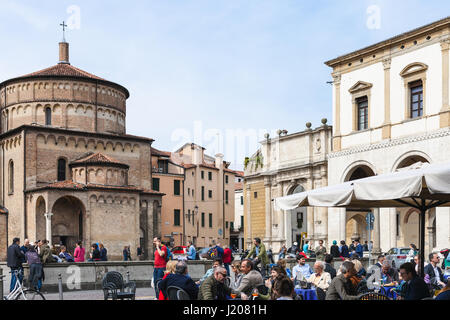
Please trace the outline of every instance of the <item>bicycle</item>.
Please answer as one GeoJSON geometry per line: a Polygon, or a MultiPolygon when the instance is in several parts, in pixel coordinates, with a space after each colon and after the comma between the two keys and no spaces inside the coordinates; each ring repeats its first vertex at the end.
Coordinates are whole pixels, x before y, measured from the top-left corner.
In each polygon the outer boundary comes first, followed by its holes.
{"type": "MultiPolygon", "coordinates": [[[[6,296],[3,297],[3,300],[46,300],[43,294],[33,289],[28,289],[23,287],[21,282],[19,279],[19,271],[15,270],[14,271],[16,277],[16,281],[14,289],[6,296]]],[[[2,281],[5,276],[0,276],[0,280],[2,281]]]]}

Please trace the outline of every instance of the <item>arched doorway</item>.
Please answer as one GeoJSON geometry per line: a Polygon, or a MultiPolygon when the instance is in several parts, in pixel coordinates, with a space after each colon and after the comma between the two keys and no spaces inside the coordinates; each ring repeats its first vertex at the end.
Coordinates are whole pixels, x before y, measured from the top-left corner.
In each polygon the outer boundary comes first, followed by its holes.
{"type": "MultiPolygon", "coordinates": [[[[300,249],[303,245],[304,239],[302,238],[302,234],[307,232],[307,207],[300,207],[302,208],[297,208],[290,211],[288,218],[291,222],[287,225],[290,226],[290,230],[288,230],[288,237],[290,233],[289,239],[291,244],[294,242],[298,242],[300,249]]],[[[292,187],[288,194],[290,195],[300,193],[305,191],[302,185],[297,185],[292,187]]]]}
{"type": "MultiPolygon", "coordinates": [[[[370,210],[364,209],[346,209],[346,229],[345,240],[348,245],[350,244],[352,240],[359,239],[360,243],[363,244],[367,241],[369,241],[369,232],[365,218],[370,210]]],[[[368,177],[376,175],[374,171],[369,165],[364,164],[360,164],[348,171],[345,181],[352,181],[368,177]]],[[[373,239],[372,235],[370,238],[373,239]]]]}
{"type": "Polygon", "coordinates": [[[52,210],[53,215],[52,220],[52,243],[66,246],[70,252],[73,252],[76,242],[84,239],[84,231],[83,223],[84,225],[85,208],[82,202],[77,198],[70,196],[65,196],[58,199],[54,204],[52,210]]]}
{"type": "Polygon", "coordinates": [[[365,217],[364,213],[356,213],[352,214],[351,212],[347,212],[347,216],[350,216],[346,224],[346,238],[345,240],[347,244],[350,244],[352,240],[359,239],[362,244],[364,241],[368,241],[368,231],[366,227],[365,217]]]}

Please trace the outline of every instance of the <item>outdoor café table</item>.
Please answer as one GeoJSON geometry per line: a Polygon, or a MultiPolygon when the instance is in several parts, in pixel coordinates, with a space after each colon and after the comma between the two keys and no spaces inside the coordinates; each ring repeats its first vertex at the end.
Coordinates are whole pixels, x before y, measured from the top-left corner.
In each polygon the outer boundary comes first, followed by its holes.
{"type": "Polygon", "coordinates": [[[380,287],[380,293],[394,300],[396,300],[397,296],[397,292],[390,290],[396,287],[393,285],[384,285],[380,287]]]}
{"type": "Polygon", "coordinates": [[[317,294],[315,289],[307,289],[295,288],[295,290],[296,294],[301,295],[303,296],[304,300],[318,300],[317,294]]]}

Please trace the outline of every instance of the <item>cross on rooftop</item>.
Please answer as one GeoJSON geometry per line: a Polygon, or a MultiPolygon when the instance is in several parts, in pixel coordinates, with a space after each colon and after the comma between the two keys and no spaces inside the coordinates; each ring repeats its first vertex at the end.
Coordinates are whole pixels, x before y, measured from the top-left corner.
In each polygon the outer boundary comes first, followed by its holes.
{"type": "Polygon", "coordinates": [[[62,24],[59,25],[62,26],[63,30],[63,42],[67,42],[65,40],[65,27],[67,27],[67,24],[66,26],[65,22],[64,20],[62,24]]]}

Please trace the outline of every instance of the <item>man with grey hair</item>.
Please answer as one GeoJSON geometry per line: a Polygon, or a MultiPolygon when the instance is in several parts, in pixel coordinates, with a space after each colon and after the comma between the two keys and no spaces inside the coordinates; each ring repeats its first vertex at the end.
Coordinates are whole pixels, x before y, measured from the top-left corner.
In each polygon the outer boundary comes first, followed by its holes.
{"type": "Polygon", "coordinates": [[[218,266],[214,269],[214,273],[205,280],[201,284],[198,296],[198,300],[227,300],[227,296],[229,296],[233,293],[238,293],[237,291],[230,288],[227,284],[225,280],[227,277],[227,271],[223,266],[218,266]]]}
{"type": "Polygon", "coordinates": [[[341,273],[332,280],[326,294],[326,300],[357,300],[358,298],[356,291],[351,282],[350,279],[352,276],[356,275],[355,265],[350,261],[344,261],[339,269],[341,273]]]}
{"type": "Polygon", "coordinates": [[[394,282],[399,282],[399,275],[397,270],[391,266],[391,262],[389,260],[385,260],[382,262],[381,273],[381,278],[385,284],[390,284],[394,282]]]}
{"type": "Polygon", "coordinates": [[[189,294],[191,300],[196,300],[198,295],[198,291],[199,291],[197,286],[194,282],[188,275],[188,264],[184,261],[179,261],[176,265],[175,274],[168,274],[165,279],[160,282],[159,287],[163,294],[166,298],[168,297],[167,290],[170,286],[181,288],[189,294]]]}
{"type": "Polygon", "coordinates": [[[325,263],[322,261],[316,261],[313,268],[314,269],[314,273],[307,279],[307,281],[316,287],[318,287],[325,291],[329,288],[331,281],[331,276],[328,272],[324,272],[325,267],[325,263]]]}

